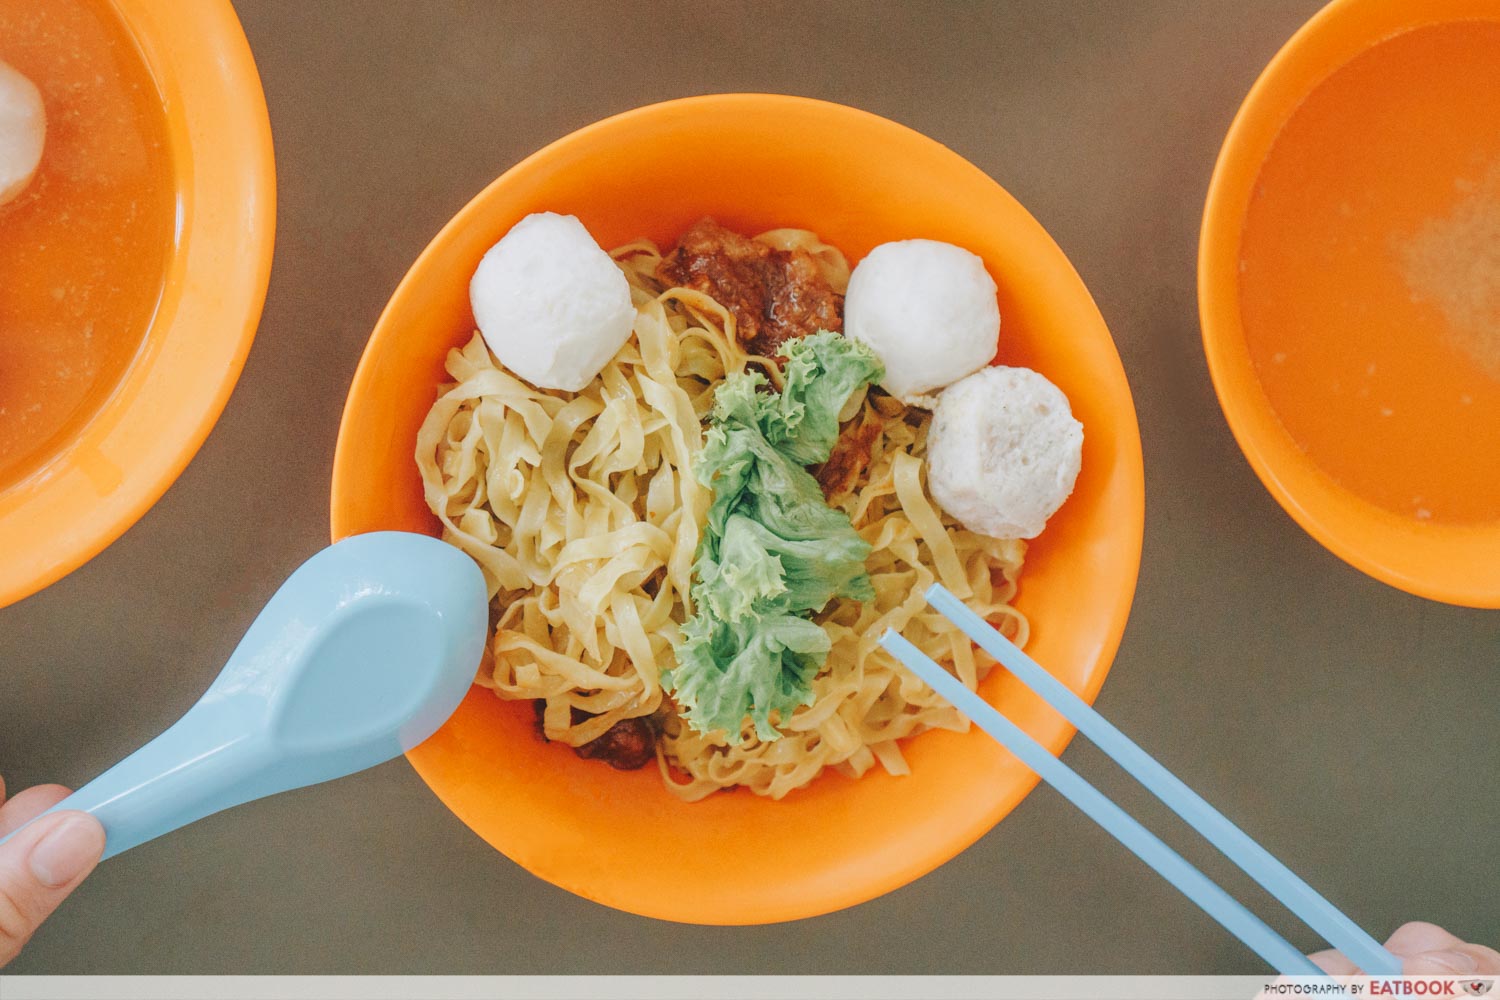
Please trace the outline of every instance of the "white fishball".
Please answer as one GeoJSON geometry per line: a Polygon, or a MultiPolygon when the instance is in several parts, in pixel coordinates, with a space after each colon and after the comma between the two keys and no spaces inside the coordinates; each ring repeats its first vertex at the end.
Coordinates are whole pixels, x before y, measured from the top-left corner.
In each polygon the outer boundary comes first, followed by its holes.
{"type": "Polygon", "coordinates": [[[471,305],[480,333],[501,364],[538,388],[579,391],[589,384],[628,339],[636,315],[626,277],[576,217],[547,212],[529,215],[514,226],[482,259],[470,284],[471,305]]]}
{"type": "Polygon", "coordinates": [[[1000,322],[995,283],[979,257],[960,247],[932,240],[916,239],[882,244],[870,252],[851,273],[845,304],[845,334],[869,344],[886,367],[881,387],[904,402],[921,402],[920,398],[986,366],[996,353],[1000,322]]]}
{"type": "Polygon", "coordinates": [[[28,186],[40,165],[45,144],[46,126],[45,110],[40,93],[31,81],[5,62],[0,61],[0,206],[11,202],[28,186]]]}
{"type": "Polygon", "coordinates": [[[989,367],[947,387],[938,397],[928,439],[929,486],[937,503],[970,530],[992,537],[1031,539],[1042,533],[1047,521],[1072,493],[1081,465],[1083,426],[1073,417],[1067,397],[1043,375],[1025,368],[989,367]]]}

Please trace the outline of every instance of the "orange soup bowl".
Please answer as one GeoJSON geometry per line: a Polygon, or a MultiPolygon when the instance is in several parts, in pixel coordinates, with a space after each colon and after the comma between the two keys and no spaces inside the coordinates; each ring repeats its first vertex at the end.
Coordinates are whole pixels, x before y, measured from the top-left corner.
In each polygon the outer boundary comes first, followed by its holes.
{"type": "MultiPolygon", "coordinates": [[[[81,265],[71,273],[74,256],[43,263],[41,251],[57,255],[65,238],[74,240],[101,203],[88,186],[122,155],[160,164],[160,292],[140,301],[139,329],[121,332],[121,345],[105,364],[77,347],[48,357],[39,377],[12,369],[0,375],[0,421],[17,421],[55,401],[60,408],[45,437],[27,443],[24,459],[0,469],[0,607],[22,599],[72,571],[119,536],[159,498],[190,461],[225,405],[250,346],[266,293],[272,254],[274,219],[274,166],[267,110],[247,41],[228,0],[167,4],[154,0],[91,0],[63,5],[37,0],[11,9],[33,20],[36,41],[23,54],[46,102],[69,92],[66,80],[48,79],[49,67],[99,80],[127,65],[142,80],[110,98],[121,107],[148,107],[158,141],[131,143],[116,136],[81,135],[80,115],[64,103],[49,108],[48,138],[38,179],[25,195],[43,206],[61,190],[82,192],[63,217],[73,231],[39,244],[23,289],[16,273],[0,274],[0,316],[14,316],[19,295],[62,303],[131,285],[137,277],[81,265]],[[87,385],[68,381],[93,367],[95,378],[87,385]],[[62,52],[62,47],[87,41],[96,49],[62,52]]],[[[104,326],[116,314],[103,310],[98,331],[86,314],[68,334],[98,346],[104,326]]],[[[21,44],[13,37],[0,47],[0,57],[21,44]]]]}
{"type": "MultiPolygon", "coordinates": [[[[1029,651],[1080,695],[1091,700],[1101,687],[1124,629],[1138,569],[1143,529],[1143,472],[1138,428],[1124,371],[1100,313],[1066,257],[1037,222],[999,185],[946,147],[900,125],[848,107],[781,95],[720,95],[679,100],[631,111],[572,133],[511,168],[456,215],[409,270],[377,324],[352,385],[339,434],[332,486],[332,536],[392,528],[436,534],[414,459],[416,432],[444,380],[444,355],[473,332],[467,285],[483,253],[526,214],[546,210],[577,215],[605,248],[645,235],[666,247],[705,214],[747,234],[782,226],[811,228],[856,261],[881,242],[921,236],[948,241],[981,254],[998,283],[1002,321],[999,361],[1039,369],[1064,389],[1085,429],[1083,468],[1075,493],[1028,552],[1017,603],[1034,625],[1029,651]]],[[[439,798],[485,840],[531,872],[581,896],[633,913],[697,924],[753,924],[807,917],[866,901],[931,871],[983,835],[1027,794],[1038,778],[981,732],[929,731],[906,743],[911,775],[897,778],[876,769],[857,781],[830,773],[778,802],[736,789],[690,805],[672,796],[654,767],[622,773],[537,737],[531,707],[474,687],[450,722],[408,757],[439,798]]],[[[1062,751],[1074,730],[997,668],[981,692],[1053,751],[1062,751]]]]}
{"type": "Polygon", "coordinates": [[[1492,98],[1500,73],[1500,10],[1493,0],[1336,0],[1298,31],[1260,76],[1234,119],[1211,179],[1201,233],[1198,280],[1202,333],[1209,369],[1229,426],[1266,489],[1309,534],[1355,568],[1411,594],[1470,607],[1500,608],[1500,246],[1500,103],[1492,98]]]}

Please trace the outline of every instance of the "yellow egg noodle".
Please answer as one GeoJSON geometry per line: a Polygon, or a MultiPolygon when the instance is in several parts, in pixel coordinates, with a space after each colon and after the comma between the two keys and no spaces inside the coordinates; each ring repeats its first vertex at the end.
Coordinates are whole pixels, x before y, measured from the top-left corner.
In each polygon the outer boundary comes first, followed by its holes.
{"type": "MultiPolygon", "coordinates": [[[[875,645],[885,628],[895,628],[973,688],[994,663],[922,599],[927,586],[938,580],[1018,643],[1025,643],[1028,621],[1011,605],[1026,546],[971,533],[940,513],[924,488],[925,440],[931,414],[879,392],[856,394],[841,418],[880,422],[869,465],[852,488],[830,498],[874,549],[866,564],[877,593],[873,603],[837,598],[816,618],[832,638],[832,650],[813,686],[816,700],[779,722],[781,739],[761,742],[747,724],[741,744],[731,746],[721,733],[698,734],[679,719],[659,680],[672,665],[679,625],[687,618],[690,573],[711,494],[691,473],[715,387],[726,375],[753,365],[779,385],[776,363],[745,354],[734,338],[734,315],[700,291],[667,287],[655,276],[661,253],[642,239],[611,253],[628,279],[637,313],[631,337],[599,375],[579,393],[538,390],[498,366],[478,332],[446,361],[453,384],[445,385],[418,433],[417,456],[427,503],[442,522],[443,538],[471,555],[483,568],[491,596],[494,632],[476,682],[509,699],[540,699],[545,736],[578,748],[627,718],[654,716],[658,763],[667,786],[688,801],[737,785],[776,799],[812,781],[826,766],[859,777],[877,761],[893,775],[908,772],[897,740],[930,728],[967,729],[967,720],[875,645]]],[[[847,287],[849,268],[842,254],[807,231],[782,229],[755,237],[777,248],[808,250],[838,293],[847,287]]]]}

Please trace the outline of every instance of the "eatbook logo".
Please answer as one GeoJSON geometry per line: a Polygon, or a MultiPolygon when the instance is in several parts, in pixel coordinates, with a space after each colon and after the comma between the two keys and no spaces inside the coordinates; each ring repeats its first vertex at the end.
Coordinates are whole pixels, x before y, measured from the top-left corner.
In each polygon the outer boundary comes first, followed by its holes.
{"type": "MultiPolygon", "coordinates": [[[[1404,976],[1390,979],[1376,978],[1369,981],[1369,997],[1456,997],[1462,995],[1478,997],[1490,994],[1496,980],[1474,979],[1465,980],[1446,977],[1413,977],[1404,976]]],[[[1361,992],[1356,984],[1354,991],[1357,996],[1361,992]]]]}

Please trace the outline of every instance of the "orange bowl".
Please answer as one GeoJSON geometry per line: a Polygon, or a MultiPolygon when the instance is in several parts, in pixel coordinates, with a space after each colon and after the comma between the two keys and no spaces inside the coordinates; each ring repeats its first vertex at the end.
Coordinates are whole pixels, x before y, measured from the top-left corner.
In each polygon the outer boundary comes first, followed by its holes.
{"type": "Polygon", "coordinates": [[[228,0],[202,0],[188,4],[163,4],[153,0],[109,0],[155,81],[165,113],[177,208],[175,244],[169,255],[162,295],[140,348],[105,403],[41,467],[0,489],[0,608],[27,596],[76,568],[119,536],[155,502],[188,464],[225,405],[251,344],[267,288],[274,230],[274,168],[269,122],[259,80],[245,37],[228,0]]]}
{"type": "MultiPolygon", "coordinates": [[[[576,214],[605,247],[645,235],[667,246],[704,214],[747,233],[784,225],[810,228],[857,260],[880,242],[919,236],[949,241],[981,254],[999,285],[1002,362],[1039,368],[1067,393],[1085,429],[1083,471],[1074,495],[1029,552],[1017,602],[1035,624],[1030,651],[1079,694],[1092,700],[1102,684],[1124,628],[1138,568],[1143,526],[1143,474],[1138,429],[1126,379],[1106,326],[1078,275],[1038,223],[1000,186],[947,148],[893,122],[835,104],[782,96],[728,95],[675,100],[613,117],[561,139],[513,167],[458,213],[416,261],[380,318],[355,377],[340,428],[332,485],[333,537],[387,528],[436,533],[414,461],[416,431],[444,380],[444,355],[473,331],[467,284],[484,251],[526,214],[544,210],[576,214]]],[[[408,756],[445,805],[492,845],[540,877],[590,899],[647,916],[697,923],[748,924],[807,917],[867,900],[923,875],[977,839],[1020,801],[1038,779],[982,733],[928,732],[909,741],[910,777],[871,772],[858,781],[828,774],[778,803],[738,790],[688,805],[667,792],[654,768],[620,773],[536,738],[531,708],[475,687],[443,730],[408,756]]],[[[1053,751],[1062,751],[1073,730],[998,670],[982,686],[983,694],[1053,751]]]]}
{"type": "Polygon", "coordinates": [[[1500,79],[1500,11],[1492,0],[1337,0],[1318,14],[1287,43],[1257,80],[1231,126],[1210,184],[1200,240],[1199,303],[1208,366],[1230,428],[1264,486],[1303,528],[1336,555],[1367,574],[1414,594],[1461,605],[1500,608],[1500,303],[1500,281],[1493,242],[1500,219],[1500,104],[1472,99],[1481,80],[1500,79]]]}

